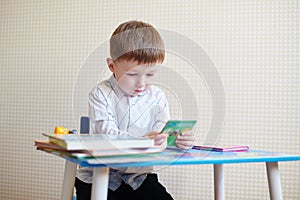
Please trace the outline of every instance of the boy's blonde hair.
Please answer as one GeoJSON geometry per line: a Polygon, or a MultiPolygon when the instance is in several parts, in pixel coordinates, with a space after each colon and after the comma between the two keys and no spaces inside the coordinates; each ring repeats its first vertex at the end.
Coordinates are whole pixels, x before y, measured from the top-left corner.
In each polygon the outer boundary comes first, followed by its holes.
{"type": "Polygon", "coordinates": [[[160,35],[156,29],[151,25],[147,23],[139,21],[129,21],[119,25],[115,30],[112,35],[110,39],[110,51],[111,57],[113,61],[118,61],[122,60],[131,61],[135,61],[139,63],[162,63],[165,56],[164,43],[160,35]]]}

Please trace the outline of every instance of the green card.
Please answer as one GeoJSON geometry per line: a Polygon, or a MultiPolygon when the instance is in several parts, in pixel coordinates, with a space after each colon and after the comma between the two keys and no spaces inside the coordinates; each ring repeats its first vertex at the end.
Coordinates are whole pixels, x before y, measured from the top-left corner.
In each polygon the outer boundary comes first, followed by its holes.
{"type": "Polygon", "coordinates": [[[169,120],[164,127],[161,132],[162,133],[167,133],[168,135],[168,140],[167,145],[170,146],[174,146],[177,144],[175,143],[177,135],[190,130],[193,128],[197,121],[195,120],[169,120]]]}

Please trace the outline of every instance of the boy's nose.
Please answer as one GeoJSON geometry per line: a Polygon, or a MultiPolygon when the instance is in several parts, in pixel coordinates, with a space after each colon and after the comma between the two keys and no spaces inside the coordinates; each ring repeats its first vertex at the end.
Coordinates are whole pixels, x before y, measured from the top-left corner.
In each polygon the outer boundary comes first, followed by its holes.
{"type": "Polygon", "coordinates": [[[137,81],[136,85],[139,87],[143,87],[145,84],[145,80],[143,78],[139,78],[137,81]]]}

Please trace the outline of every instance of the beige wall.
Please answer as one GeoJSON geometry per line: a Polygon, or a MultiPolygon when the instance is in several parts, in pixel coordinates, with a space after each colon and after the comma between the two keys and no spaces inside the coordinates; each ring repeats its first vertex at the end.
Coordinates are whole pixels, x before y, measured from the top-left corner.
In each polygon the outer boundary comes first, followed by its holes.
{"type": "MultiPolygon", "coordinates": [[[[247,144],[253,149],[261,149],[291,153],[299,153],[300,139],[300,110],[299,34],[299,0],[279,1],[265,0],[245,1],[80,1],[0,1],[1,26],[0,31],[0,97],[1,101],[0,128],[1,155],[0,174],[0,199],[59,199],[61,190],[64,161],[59,158],[36,151],[33,145],[33,139],[42,139],[41,131],[52,131],[55,126],[60,125],[77,129],[78,119],[73,103],[73,89],[79,81],[78,72],[96,48],[109,38],[112,31],[119,23],[131,19],[143,20],[151,23],[161,29],[168,29],[181,34],[191,39],[201,47],[214,64],[222,80],[226,97],[224,126],[218,138],[214,138],[217,143],[247,144]]],[[[212,166],[169,167],[159,168],[160,178],[176,199],[213,199],[212,166]]],[[[225,166],[226,198],[231,199],[268,199],[266,172],[263,164],[233,164],[225,166]]],[[[197,105],[199,112],[199,126],[197,136],[199,142],[203,141],[208,130],[213,111],[210,94],[204,79],[199,74],[195,74],[192,67],[180,57],[168,54],[166,65],[184,77],[197,96],[197,105]]],[[[299,177],[300,173],[300,162],[280,163],[284,199],[300,199],[299,177]]],[[[166,91],[170,97],[171,111],[175,118],[181,115],[177,100],[170,89],[166,91]]],[[[95,65],[103,66],[105,58],[99,58],[95,65]]],[[[84,80],[89,81],[88,75],[84,80]]]]}

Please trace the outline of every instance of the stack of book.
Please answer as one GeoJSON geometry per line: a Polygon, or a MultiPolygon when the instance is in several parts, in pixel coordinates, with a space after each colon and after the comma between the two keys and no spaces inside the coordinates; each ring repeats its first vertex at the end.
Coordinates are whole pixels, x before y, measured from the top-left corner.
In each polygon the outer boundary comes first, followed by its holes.
{"type": "Polygon", "coordinates": [[[89,134],[50,134],[44,133],[42,134],[48,138],[48,140],[35,140],[35,145],[38,149],[46,152],[64,157],[67,157],[79,159],[84,159],[106,157],[128,155],[150,154],[160,152],[163,150],[161,148],[154,145],[154,140],[149,138],[141,137],[133,137],[116,135],[96,134],[91,135],[89,134]]]}

